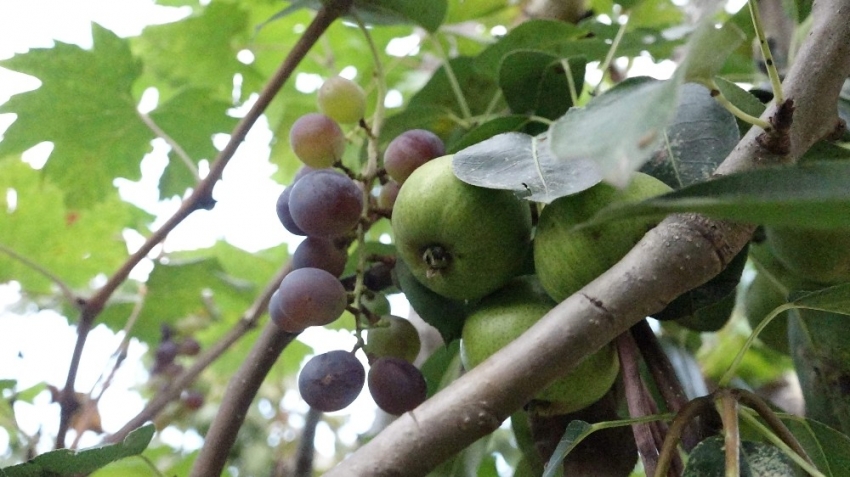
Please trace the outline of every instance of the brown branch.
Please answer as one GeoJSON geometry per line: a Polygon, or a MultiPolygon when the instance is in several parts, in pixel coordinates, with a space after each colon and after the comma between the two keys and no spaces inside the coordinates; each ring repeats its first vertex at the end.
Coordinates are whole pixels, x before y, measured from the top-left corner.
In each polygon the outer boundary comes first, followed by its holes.
{"type": "MultiPolygon", "coordinates": [[[[695,213],[670,216],[648,234],[624,259],[578,293],[566,299],[519,338],[411,412],[403,415],[373,439],[325,475],[329,477],[424,475],[455,453],[496,429],[503,420],[551,382],[570,370],[584,357],[596,351],[643,318],[660,310],[677,296],[707,281],[721,271],[750,238],[755,227],[709,219],[695,213]]],[[[784,90],[795,106],[794,123],[788,133],[790,147],[785,157],[765,151],[755,139],[761,131],[756,128],[746,135],[718,170],[718,174],[729,174],[767,164],[795,162],[816,141],[832,132],[837,121],[837,100],[841,85],[850,72],[850,0],[826,0],[814,4],[812,29],[786,79],[784,90]]],[[[773,105],[762,117],[770,120],[776,109],[773,105]]]]}
{"type": "Polygon", "coordinates": [[[317,425],[321,420],[322,412],[311,407],[307,413],[303,430],[296,453],[294,470],[292,476],[295,477],[312,477],[314,473],[313,464],[314,460],[315,448],[314,444],[317,425]]]}
{"type": "MultiPolygon", "coordinates": [[[[615,340],[621,365],[621,375],[623,380],[629,416],[635,418],[655,414],[650,408],[649,396],[645,391],[639,368],[640,353],[632,336],[628,332],[620,335],[615,340]]],[[[650,422],[632,424],[631,426],[638,451],[647,475],[654,474],[658,459],[659,449],[661,443],[657,443],[653,435],[650,422]]]]}
{"type": "Polygon", "coordinates": [[[180,223],[195,210],[214,207],[212,190],[222,175],[223,171],[241,144],[256,121],[262,114],[294,71],[297,66],[324,31],[339,17],[349,9],[353,0],[333,0],[325,3],[264,88],[255,103],[237,125],[231,135],[229,141],[212,164],[209,173],[205,179],[199,183],[188,198],[184,200],[177,212],[159,229],[150,236],[146,241],[122,266],[83,306],[78,326],[78,335],[65,384],[60,401],[60,421],[56,441],[56,448],[64,447],[64,441],[73,409],[74,386],[83,348],[88,334],[95,320],[113,293],[126,279],[133,268],[180,223]]]}

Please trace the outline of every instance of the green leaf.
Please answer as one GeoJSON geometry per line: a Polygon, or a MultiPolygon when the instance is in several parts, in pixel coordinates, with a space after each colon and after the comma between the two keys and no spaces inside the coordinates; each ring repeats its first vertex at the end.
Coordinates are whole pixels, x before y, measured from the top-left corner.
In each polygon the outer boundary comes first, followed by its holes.
{"type": "Polygon", "coordinates": [[[469,310],[469,306],[461,302],[448,299],[439,295],[422,285],[412,274],[407,266],[400,259],[394,268],[397,280],[411,306],[425,322],[434,327],[439,331],[445,343],[449,343],[460,338],[463,325],[469,310]]]}
{"type": "Polygon", "coordinates": [[[530,120],[526,115],[508,115],[498,117],[488,121],[474,128],[460,137],[455,141],[448,144],[446,149],[448,153],[456,153],[468,147],[475,145],[501,133],[520,131],[528,125],[530,120]]]}
{"type": "MultiPolygon", "coordinates": [[[[210,90],[198,89],[185,89],[149,114],[151,119],[182,148],[196,166],[202,159],[213,160],[219,151],[213,146],[212,136],[217,133],[229,133],[235,126],[238,119],[227,116],[227,111],[231,106],[228,102],[216,100],[210,90]]],[[[187,188],[193,187],[196,182],[187,165],[171,151],[169,155],[169,163],[160,180],[160,198],[183,195],[187,188]]]]}
{"type": "Polygon", "coordinates": [[[755,117],[759,117],[764,111],[766,106],[751,93],[746,91],[736,84],[721,77],[715,77],[714,80],[718,90],[733,104],[744,112],[755,117]]]}
{"type": "Polygon", "coordinates": [[[791,297],[791,303],[799,307],[850,315],[850,283],[846,283],[791,297]]]}
{"type": "Polygon", "coordinates": [[[0,156],[20,153],[42,142],[51,141],[55,146],[44,169],[45,176],[61,187],[66,195],[66,203],[74,208],[90,207],[115,191],[112,182],[116,176],[137,180],[140,176],[139,163],[149,148],[153,134],[139,117],[131,90],[133,83],[141,73],[140,63],[131,56],[128,44],[110,31],[93,23],[92,31],[94,45],[91,51],[59,42],[51,49],[36,49],[0,62],[0,66],[38,77],[42,84],[38,89],[14,96],[0,107],[0,113],[16,113],[18,118],[8,129],[0,146],[0,156]]]}
{"type": "Polygon", "coordinates": [[[500,65],[499,76],[499,85],[506,101],[513,112],[523,114],[531,114],[550,119],[554,119],[561,116],[573,105],[570,93],[570,82],[566,76],[572,77],[572,87],[578,96],[583,87],[586,62],[582,57],[566,59],[545,52],[521,50],[513,52],[505,57],[500,65]],[[569,65],[569,71],[565,71],[565,65],[569,65]]]}
{"type": "Polygon", "coordinates": [[[603,221],[639,215],[660,215],[679,212],[697,212],[720,218],[767,225],[784,225],[803,228],[817,228],[826,229],[850,227],[850,190],[847,186],[847,179],[850,175],[850,161],[821,161],[791,166],[773,167],[748,171],[689,186],[685,188],[635,204],[609,207],[599,212],[595,218],[583,226],[589,226],[603,221]]]}
{"type": "MultiPolygon", "coordinates": [[[[458,57],[450,60],[448,66],[452,70],[472,115],[482,114],[490,107],[494,96],[498,90],[498,86],[494,80],[482,74],[476,70],[473,57],[458,57]]],[[[453,112],[456,116],[463,117],[463,112],[459,104],[446,71],[446,65],[442,65],[432,76],[426,85],[421,88],[409,101],[408,108],[433,107],[441,107],[445,110],[453,112]]]]}
{"type": "Polygon", "coordinates": [[[738,143],[740,136],[735,117],[719,104],[710,94],[707,88],[697,84],[684,84],[681,90],[679,104],[674,118],[665,131],[663,144],[641,170],[663,181],[674,189],[708,180],[717,168],[738,143]]]}
{"type": "Polygon", "coordinates": [[[694,33],[688,43],[688,52],[683,65],[686,70],[685,75],[685,81],[701,82],[705,84],[710,83],[720,70],[729,56],[747,37],[735,24],[730,22],[719,28],[715,27],[714,23],[710,21],[704,21],[694,33]]]}
{"type": "Polygon", "coordinates": [[[817,421],[796,416],[785,415],[780,417],[812,460],[818,470],[828,476],[843,476],[850,464],[850,438],[843,434],[817,421]]]}
{"type": "Polygon", "coordinates": [[[130,432],[121,443],[78,451],[63,449],[53,451],[42,454],[25,463],[3,469],[0,469],[4,477],[23,477],[36,476],[40,477],[67,476],[90,473],[113,462],[127,457],[141,454],[147,447],[155,432],[155,426],[150,423],[130,432]]]}
{"type": "MultiPolygon", "coordinates": [[[[128,252],[121,234],[125,227],[144,230],[140,223],[154,220],[133,206],[114,197],[85,210],[67,210],[63,201],[63,195],[50,178],[43,178],[40,173],[15,157],[0,159],[0,202],[0,244],[22,258],[55,275],[71,288],[84,288],[98,273],[110,274],[126,259],[128,252]],[[9,203],[7,191],[14,191],[15,204],[9,203]]],[[[52,281],[31,266],[0,251],[0,281],[17,280],[28,293],[45,294],[52,292],[52,281]]]]}
{"type": "Polygon", "coordinates": [[[448,344],[437,349],[423,364],[421,370],[426,381],[427,387],[427,396],[430,397],[461,375],[462,366],[459,354],[460,340],[454,340],[448,344]]]}
{"type": "Polygon", "coordinates": [[[161,89],[160,93],[167,93],[169,89],[200,88],[212,91],[219,100],[231,100],[233,90],[233,78],[236,73],[249,74],[249,68],[238,61],[235,55],[247,41],[252,31],[248,23],[248,15],[238,3],[224,2],[212,2],[198,13],[182,21],[161,25],[148,26],[132,43],[134,53],[143,59],[146,72],[151,78],[149,83],[161,89]]]}
{"type": "Polygon", "coordinates": [[[593,160],[603,178],[608,182],[619,187],[627,185],[632,174],[649,159],[663,139],[663,132],[673,117],[678,101],[680,80],[676,78],[666,81],[651,81],[644,78],[635,78],[624,81],[604,94],[593,99],[583,108],[573,108],[551,125],[549,130],[550,148],[552,155],[559,161],[593,160]]]}
{"type": "MultiPolygon", "coordinates": [[[[442,23],[448,9],[447,0],[430,0],[426,2],[413,2],[406,0],[354,0],[353,9],[357,15],[345,15],[349,20],[354,21],[358,18],[367,24],[382,25],[416,24],[433,33],[437,30],[442,23]]],[[[292,1],[290,6],[274,15],[269,22],[287,15],[301,8],[310,8],[316,10],[321,7],[322,2],[315,0],[292,1]]]]}
{"type": "MultiPolygon", "coordinates": [[[[742,441],[739,449],[740,477],[759,477],[763,476],[780,477],[796,477],[795,467],[789,457],[784,454],[779,448],[769,444],[751,441],[742,441]]],[[[691,452],[682,477],[709,477],[725,475],[725,458],[724,439],[720,436],[712,436],[699,443],[691,452]]]]}
{"type": "Polygon", "coordinates": [[[543,135],[534,137],[521,133],[503,133],[469,147],[455,154],[453,161],[454,171],[458,178],[468,183],[486,188],[512,190],[532,201],[548,203],[560,197],[582,191],[599,182],[600,177],[592,161],[588,160],[559,161],[550,156],[547,138],[543,135]]]}
{"type": "Polygon", "coordinates": [[[546,465],[546,470],[542,477],[555,477],[563,468],[562,463],[569,453],[585,438],[593,431],[593,427],[589,423],[579,420],[575,420],[569,423],[553,454],[546,465]]]}

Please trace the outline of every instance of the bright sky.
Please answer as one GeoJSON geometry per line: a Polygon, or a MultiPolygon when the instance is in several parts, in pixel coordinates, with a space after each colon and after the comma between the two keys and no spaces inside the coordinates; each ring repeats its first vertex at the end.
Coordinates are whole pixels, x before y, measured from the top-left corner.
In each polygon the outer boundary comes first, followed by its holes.
{"type": "MultiPolygon", "coordinates": [[[[269,178],[277,167],[268,162],[271,133],[262,119],[252,131],[231,162],[214,192],[218,202],[214,210],[195,212],[167,237],[166,250],[194,249],[211,246],[221,238],[250,252],[289,242],[291,252],[300,239],[289,234],[281,227],[274,211],[274,204],[283,187],[269,178]]],[[[91,47],[91,21],[96,22],[122,36],[138,35],[146,24],[168,23],[189,14],[189,9],[156,6],[151,0],[3,0],[0,4],[0,60],[34,48],[50,48],[54,40],[91,47]]],[[[16,283],[0,284],[0,379],[16,379],[20,391],[43,381],[62,388],[75,339],[75,331],[55,312],[17,309],[20,290],[16,283]]],[[[117,430],[145,404],[131,388],[146,380],[147,372],[141,362],[147,347],[134,341],[130,348],[128,358],[101,401],[103,428],[108,432],[117,430]]],[[[153,152],[142,161],[142,181],[117,180],[116,184],[123,198],[159,217],[152,227],[156,228],[178,208],[179,200],[156,201],[157,180],[166,163],[167,146],[157,139],[153,152]]],[[[87,392],[112,365],[110,357],[122,339],[101,325],[90,334],[77,381],[77,391],[87,392]]],[[[53,445],[49,436],[57,431],[58,409],[45,391],[36,400],[35,405],[16,404],[16,413],[25,432],[34,436],[43,425],[42,451],[53,445]]],[[[299,339],[312,346],[319,353],[353,345],[353,338],[321,329],[303,333],[299,339]]],[[[367,393],[363,393],[347,412],[358,416],[342,437],[350,443],[370,426],[373,404],[367,393]]],[[[29,77],[0,68],[0,103],[6,102],[11,95],[36,88],[39,82],[29,77]]],[[[161,437],[172,445],[189,449],[197,448],[201,442],[198,435],[165,432],[161,437]]],[[[320,453],[334,455],[333,437],[327,425],[318,429],[320,453]]],[[[43,165],[51,148],[39,147],[24,156],[35,168],[43,165]]],[[[285,399],[287,408],[306,411],[306,406],[296,394],[285,399]]],[[[131,251],[138,247],[144,237],[130,233],[124,235],[131,251]]],[[[150,262],[134,269],[134,276],[143,279],[153,266],[150,262]]],[[[402,300],[393,300],[394,312],[406,316],[408,305],[402,300]]],[[[0,135],[13,122],[14,115],[0,115],[0,135]]],[[[9,437],[0,428],[0,455],[5,452],[9,437]]],[[[80,442],[85,446],[97,443],[93,435],[80,442]]]]}

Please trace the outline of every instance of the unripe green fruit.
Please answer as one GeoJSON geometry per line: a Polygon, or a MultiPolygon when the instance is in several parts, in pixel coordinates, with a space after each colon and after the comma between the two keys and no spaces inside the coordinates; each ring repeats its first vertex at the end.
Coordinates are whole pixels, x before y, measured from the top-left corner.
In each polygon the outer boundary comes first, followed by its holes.
{"type": "Polygon", "coordinates": [[[364,117],[366,106],[366,96],[362,88],[356,83],[340,76],[334,76],[325,81],[319,89],[317,103],[321,112],[340,123],[355,123],[364,117]]]}
{"type": "MultiPolygon", "coordinates": [[[[550,299],[531,275],[513,279],[503,288],[481,300],[465,321],[462,333],[461,358],[466,368],[471,369],[521,335],[555,306],[555,302],[550,299]]],[[[564,414],[580,410],[598,400],[611,388],[619,372],[619,363],[616,349],[610,344],[585,359],[567,375],[557,380],[537,395],[535,399],[554,403],[558,413],[564,414]]]]}
{"type": "Polygon", "coordinates": [[[428,288],[441,295],[458,300],[476,300],[498,289],[519,272],[530,249],[531,221],[529,205],[509,191],[482,188],[464,183],[455,176],[452,170],[452,155],[447,155],[427,162],[413,172],[401,187],[393,209],[392,224],[398,254],[408,266],[415,277],[428,288]]]}
{"type": "Polygon", "coordinates": [[[767,241],[776,257],[790,270],[804,279],[829,284],[842,282],[850,280],[850,230],[846,229],[823,230],[790,228],[786,227],[765,227],[767,241]]]}
{"type": "Polygon", "coordinates": [[[575,226],[590,219],[601,209],[611,204],[638,201],[668,192],[672,189],[659,180],[642,173],[636,173],[628,187],[622,191],[602,182],[577,194],[560,198],[545,207],[540,216],[534,241],[534,259],[536,272],[542,285],[553,299],[560,302],[577,291],[622,259],[649,229],[658,224],[655,218],[637,217],[613,221],[576,231],[570,230],[575,226]]]}
{"type": "Polygon", "coordinates": [[[403,318],[391,315],[381,317],[380,321],[368,330],[364,351],[371,362],[375,359],[383,357],[396,357],[412,363],[419,354],[421,343],[417,329],[410,321],[403,318]]]}

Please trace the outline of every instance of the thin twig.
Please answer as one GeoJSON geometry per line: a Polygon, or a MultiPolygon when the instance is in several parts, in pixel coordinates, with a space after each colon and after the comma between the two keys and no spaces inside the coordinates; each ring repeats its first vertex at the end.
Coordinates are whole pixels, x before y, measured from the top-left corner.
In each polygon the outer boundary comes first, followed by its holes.
{"type": "Polygon", "coordinates": [[[305,422],[297,450],[295,460],[295,466],[292,477],[313,477],[313,465],[315,450],[314,444],[317,425],[321,420],[322,412],[311,407],[306,415],[305,422]]]}
{"type": "Polygon", "coordinates": [[[147,114],[140,112],[137,113],[146,126],[153,131],[155,135],[162,139],[171,147],[174,152],[181,160],[192,175],[196,183],[202,181],[196,164],[179,143],[175,140],[156,124],[154,120],[147,114]]]}
{"type": "Polygon", "coordinates": [[[0,251],[6,254],[15,260],[20,262],[48,279],[58,287],[67,301],[75,307],[81,306],[81,299],[73,291],[62,279],[39,264],[16,252],[12,249],[0,243],[0,251]]]}

